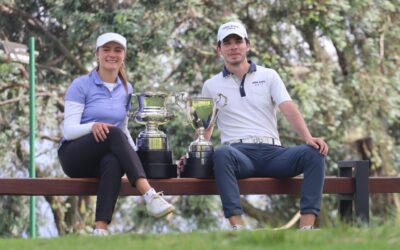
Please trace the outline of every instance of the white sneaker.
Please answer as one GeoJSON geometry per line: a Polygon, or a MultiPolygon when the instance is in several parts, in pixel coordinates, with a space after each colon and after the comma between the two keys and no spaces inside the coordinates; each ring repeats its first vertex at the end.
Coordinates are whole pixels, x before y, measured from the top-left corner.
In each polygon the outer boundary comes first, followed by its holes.
{"type": "Polygon", "coordinates": [[[171,204],[166,201],[162,198],[162,191],[158,193],[154,194],[146,205],[146,208],[149,214],[157,218],[160,218],[170,213],[175,212],[175,207],[171,204]]]}
{"type": "Polygon", "coordinates": [[[108,236],[109,234],[108,230],[104,229],[94,229],[93,232],[93,236],[108,236]]]}

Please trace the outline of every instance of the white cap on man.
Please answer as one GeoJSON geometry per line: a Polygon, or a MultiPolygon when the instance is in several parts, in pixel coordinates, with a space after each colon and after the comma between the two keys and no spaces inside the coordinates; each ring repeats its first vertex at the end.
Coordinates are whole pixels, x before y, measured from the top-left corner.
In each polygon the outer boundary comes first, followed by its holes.
{"type": "Polygon", "coordinates": [[[126,38],[119,34],[110,32],[109,33],[105,33],[101,35],[97,38],[96,45],[96,49],[104,45],[109,42],[115,42],[120,44],[126,51],[126,38]]]}
{"type": "Polygon", "coordinates": [[[240,22],[234,21],[232,21],[221,25],[219,28],[217,38],[217,42],[219,42],[221,41],[228,36],[232,34],[234,34],[239,36],[242,38],[248,38],[247,32],[244,26],[240,22]]]}

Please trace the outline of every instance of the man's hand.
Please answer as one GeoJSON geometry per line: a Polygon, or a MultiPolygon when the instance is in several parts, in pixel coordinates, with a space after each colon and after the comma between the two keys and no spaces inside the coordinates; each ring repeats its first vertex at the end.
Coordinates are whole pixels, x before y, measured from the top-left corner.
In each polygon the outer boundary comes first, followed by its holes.
{"type": "Polygon", "coordinates": [[[103,141],[107,138],[107,134],[109,133],[109,127],[114,127],[114,125],[113,124],[96,122],[96,123],[93,124],[92,129],[92,133],[97,143],[98,142],[103,141]]]}
{"type": "Polygon", "coordinates": [[[291,101],[285,101],[278,106],[286,118],[301,138],[309,145],[319,150],[322,155],[327,156],[329,148],[326,142],[321,138],[317,138],[313,137],[309,131],[307,126],[300,112],[295,104],[291,101]]]}
{"type": "Polygon", "coordinates": [[[183,155],[182,155],[179,160],[176,161],[177,168],[178,172],[178,174],[184,170],[184,166],[188,156],[187,155],[187,154],[183,155]]]}
{"type": "Polygon", "coordinates": [[[307,144],[317,149],[319,149],[319,151],[322,155],[327,156],[329,149],[329,148],[326,142],[321,138],[319,138],[311,137],[310,139],[306,140],[306,144],[307,144]]]}

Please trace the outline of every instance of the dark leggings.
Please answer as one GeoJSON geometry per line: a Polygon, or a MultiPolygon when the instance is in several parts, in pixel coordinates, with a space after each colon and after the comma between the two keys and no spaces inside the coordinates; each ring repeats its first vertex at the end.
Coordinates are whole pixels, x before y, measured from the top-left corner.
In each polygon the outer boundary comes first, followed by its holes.
{"type": "Polygon", "coordinates": [[[93,135],[89,134],[75,140],[66,142],[58,149],[58,156],[64,172],[70,177],[74,178],[99,177],[99,184],[97,192],[96,221],[104,221],[111,222],[112,216],[120,189],[121,182],[121,178],[125,173],[133,187],[138,178],[146,178],[141,162],[137,154],[131,147],[125,134],[118,127],[111,127],[105,141],[101,142],[96,142],[93,135]]]}

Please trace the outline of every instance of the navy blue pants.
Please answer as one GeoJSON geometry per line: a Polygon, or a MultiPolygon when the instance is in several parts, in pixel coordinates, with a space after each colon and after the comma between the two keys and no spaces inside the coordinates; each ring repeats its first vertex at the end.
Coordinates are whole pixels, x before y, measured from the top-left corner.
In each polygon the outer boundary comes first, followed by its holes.
{"type": "Polygon", "coordinates": [[[250,144],[236,143],[234,144],[221,146],[215,150],[213,157],[214,161],[214,171],[217,188],[220,194],[222,202],[225,217],[228,218],[235,215],[241,215],[243,212],[240,202],[240,194],[237,179],[253,177],[265,177],[286,178],[304,174],[304,179],[302,187],[300,203],[300,210],[301,214],[312,213],[319,216],[325,170],[325,157],[316,149],[307,145],[296,146],[287,148],[266,144],[250,144]]]}

